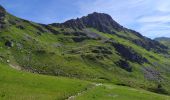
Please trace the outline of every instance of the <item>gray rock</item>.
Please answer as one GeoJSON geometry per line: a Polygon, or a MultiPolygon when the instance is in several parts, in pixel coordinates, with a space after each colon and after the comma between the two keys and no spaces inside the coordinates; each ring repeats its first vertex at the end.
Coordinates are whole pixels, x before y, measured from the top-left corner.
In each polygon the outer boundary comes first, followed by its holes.
{"type": "Polygon", "coordinates": [[[144,72],[144,77],[149,80],[160,82],[164,79],[163,78],[158,70],[155,69],[151,67],[143,67],[142,70],[143,74],[144,72]]]}

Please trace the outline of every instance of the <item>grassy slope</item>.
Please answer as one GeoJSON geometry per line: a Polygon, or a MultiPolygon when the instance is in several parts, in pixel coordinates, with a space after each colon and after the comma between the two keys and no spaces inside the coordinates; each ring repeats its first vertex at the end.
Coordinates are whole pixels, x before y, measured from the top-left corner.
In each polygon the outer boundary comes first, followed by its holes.
{"type": "Polygon", "coordinates": [[[71,79],[60,77],[54,77],[35,74],[24,72],[18,71],[5,64],[0,64],[0,93],[0,99],[3,100],[62,100],[69,97],[70,96],[75,95],[79,92],[80,94],[82,91],[86,91],[79,96],[74,99],[79,100],[104,100],[102,99],[109,100],[115,99],[122,100],[132,100],[130,99],[137,100],[149,100],[153,99],[162,100],[166,100],[170,99],[170,97],[153,93],[142,90],[138,90],[131,88],[113,85],[103,84],[102,86],[92,86],[91,82],[77,80],[75,79],[71,79]]]}
{"type": "Polygon", "coordinates": [[[120,38],[115,35],[107,34],[100,32],[96,31],[98,30],[92,29],[90,30],[94,32],[95,32],[107,38],[110,38],[117,42],[125,45],[129,47],[134,49],[134,50],[140,54],[142,54],[143,57],[147,58],[150,62],[152,64],[143,63],[145,64],[139,65],[135,63],[130,63],[133,67],[134,71],[129,74],[124,73],[126,72],[121,73],[121,69],[118,77],[122,79],[118,81],[123,81],[121,82],[129,85],[133,87],[138,86],[136,87],[140,86],[144,88],[148,86],[153,87],[154,87],[155,82],[153,81],[147,82],[147,80],[143,77],[143,73],[141,73],[141,69],[144,67],[150,67],[160,71],[163,77],[167,80],[169,80],[165,82],[163,82],[161,83],[165,85],[165,88],[169,90],[170,85],[169,84],[170,79],[169,76],[170,75],[168,71],[169,70],[169,66],[170,62],[169,63],[169,58],[165,58],[164,55],[159,54],[152,52],[150,52],[146,50],[141,47],[134,44],[127,40],[120,38]],[[124,76],[123,77],[120,75],[124,75],[122,74],[126,75],[126,77],[124,76]],[[154,64],[155,63],[157,64],[154,64]],[[141,80],[138,80],[139,79],[141,80]],[[129,80],[131,81],[128,81],[129,80]],[[127,83],[128,82],[130,83],[127,83]]]}
{"type": "Polygon", "coordinates": [[[162,37],[163,38],[159,37],[161,38],[156,38],[155,40],[169,47],[170,49],[170,38],[162,37]]]}
{"type": "Polygon", "coordinates": [[[149,92],[143,90],[139,90],[127,87],[124,87],[112,85],[104,84],[104,85],[96,87],[90,90],[90,91],[83,94],[77,97],[76,100],[103,100],[103,97],[106,100],[169,100],[170,98],[170,97],[157,94],[149,92]]]}
{"type": "Polygon", "coordinates": [[[4,64],[0,64],[0,99],[3,100],[60,100],[69,97],[69,96],[74,94],[83,90],[89,86],[89,83],[85,81],[75,80],[77,79],[71,79],[59,77],[53,77],[40,75],[17,71],[4,64]]]}

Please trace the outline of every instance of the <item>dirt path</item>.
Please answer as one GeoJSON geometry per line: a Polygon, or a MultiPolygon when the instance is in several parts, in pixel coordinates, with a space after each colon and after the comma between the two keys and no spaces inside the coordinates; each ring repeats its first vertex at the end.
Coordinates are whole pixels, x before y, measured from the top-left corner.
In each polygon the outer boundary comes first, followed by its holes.
{"type": "Polygon", "coordinates": [[[21,70],[21,67],[17,65],[11,64],[8,65],[17,70],[21,70]]]}
{"type": "Polygon", "coordinates": [[[88,89],[83,91],[71,96],[64,100],[75,100],[76,97],[81,95],[87,92],[87,91],[99,86],[104,85],[100,83],[95,84],[97,83],[94,83],[94,86],[90,88],[88,88],[88,89]]]}

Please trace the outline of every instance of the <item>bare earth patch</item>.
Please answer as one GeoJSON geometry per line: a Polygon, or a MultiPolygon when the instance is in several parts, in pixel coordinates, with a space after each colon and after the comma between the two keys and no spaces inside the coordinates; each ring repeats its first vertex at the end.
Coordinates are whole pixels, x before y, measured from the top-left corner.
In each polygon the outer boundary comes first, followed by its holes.
{"type": "Polygon", "coordinates": [[[11,64],[9,64],[9,66],[17,70],[21,70],[21,67],[17,65],[11,64]]]}

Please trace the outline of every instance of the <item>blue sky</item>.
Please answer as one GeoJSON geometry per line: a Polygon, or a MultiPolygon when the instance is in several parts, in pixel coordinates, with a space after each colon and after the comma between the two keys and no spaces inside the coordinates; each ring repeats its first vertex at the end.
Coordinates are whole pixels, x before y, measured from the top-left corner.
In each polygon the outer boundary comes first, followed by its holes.
{"type": "Polygon", "coordinates": [[[8,12],[9,12],[16,16],[36,22],[42,23],[46,23],[63,22],[69,19],[74,18],[80,17],[96,11],[96,12],[100,12],[107,13],[112,16],[114,20],[118,22],[122,25],[128,28],[138,31],[143,34],[143,35],[152,38],[165,36],[163,37],[170,37],[170,0],[0,0],[0,4],[6,8],[8,12]]]}

